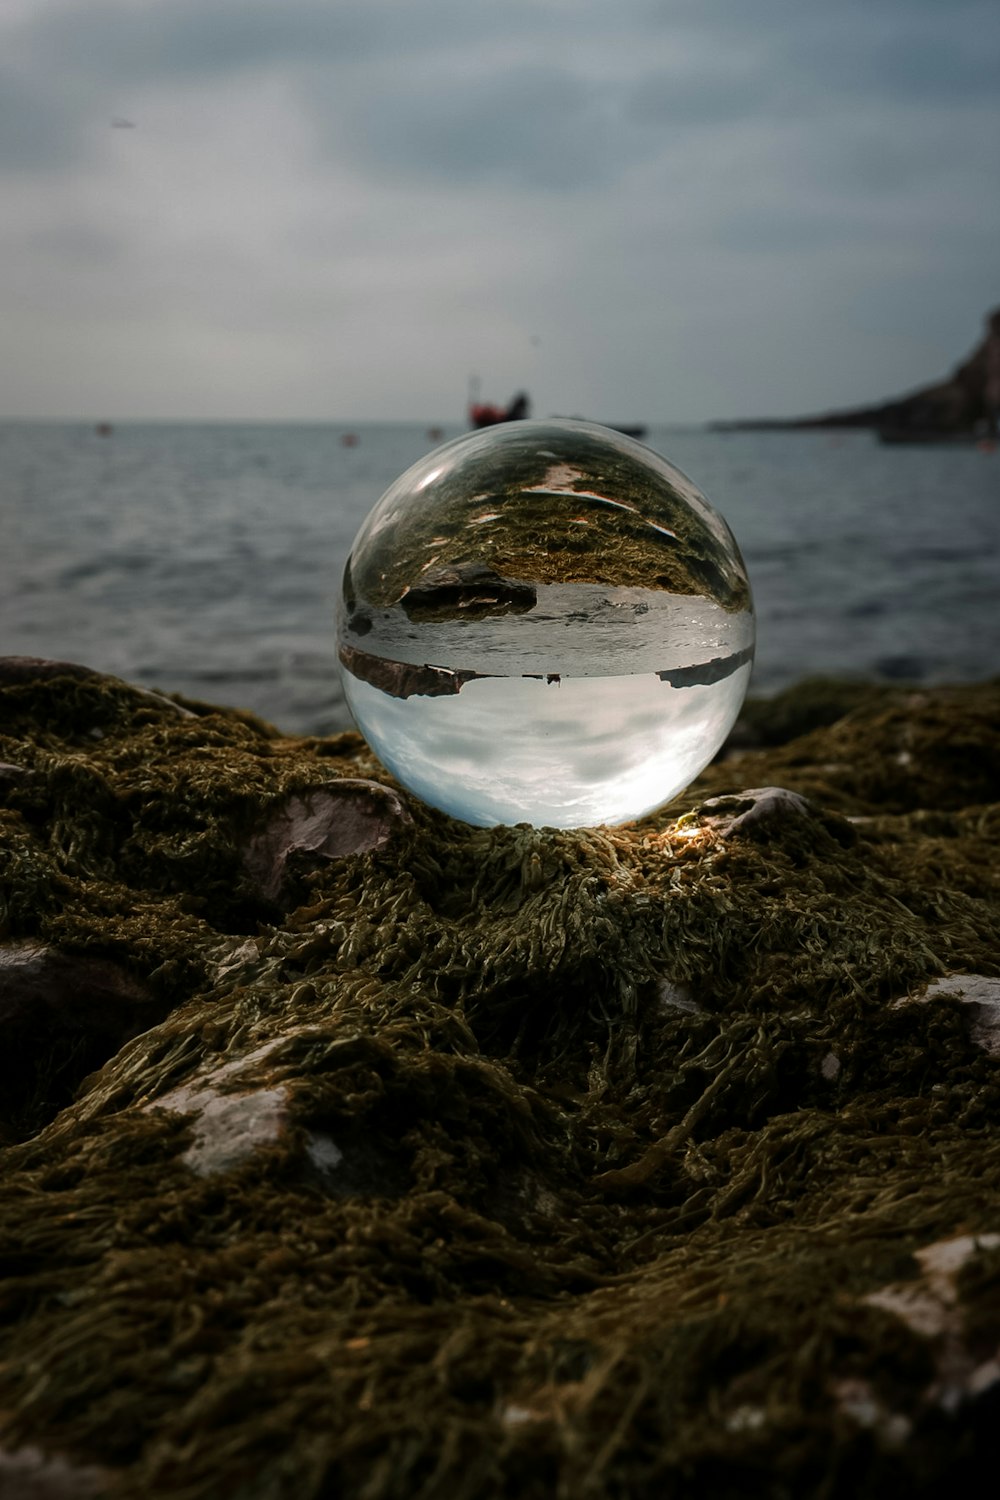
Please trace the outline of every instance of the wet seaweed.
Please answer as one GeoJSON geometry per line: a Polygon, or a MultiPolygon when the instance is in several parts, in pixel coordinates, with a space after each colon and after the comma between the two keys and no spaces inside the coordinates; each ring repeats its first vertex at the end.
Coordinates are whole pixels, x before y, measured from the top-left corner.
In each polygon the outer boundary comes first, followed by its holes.
{"type": "Polygon", "coordinates": [[[997,978],[1000,689],[995,685],[879,695],[799,737],[719,760],[670,808],[629,828],[574,831],[468,828],[414,802],[389,843],[366,853],[299,865],[284,903],[263,897],[244,858],[248,840],[281,798],[358,775],[393,784],[357,736],[294,741],[250,717],[160,699],[97,675],[20,681],[0,690],[0,759],[22,772],[0,783],[1,952],[36,946],[69,962],[110,964],[157,1014],[124,1042],[87,1028],[86,985],[20,1046],[21,1095],[7,1088],[0,1228],[2,1450],[60,1455],[82,1475],[97,1465],[109,1495],[283,1497],[817,1495],[931,1494],[987,1453],[997,1389],[1000,1062],[990,1049],[987,1002],[924,997],[929,982],[949,973],[997,978]],[[809,800],[777,799],[735,830],[737,812],[770,782],[809,800]],[[928,1246],[962,1246],[954,1276],[928,1271],[928,1246]]]}

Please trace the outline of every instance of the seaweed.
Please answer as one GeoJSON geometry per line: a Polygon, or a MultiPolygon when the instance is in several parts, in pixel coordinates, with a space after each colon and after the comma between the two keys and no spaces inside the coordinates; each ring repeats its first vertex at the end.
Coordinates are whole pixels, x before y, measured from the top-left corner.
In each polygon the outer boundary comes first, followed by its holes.
{"type": "Polygon", "coordinates": [[[42,1018],[0,1002],[0,1024],[21,1049],[4,1077],[3,1193],[0,1197],[0,1464],[40,1452],[69,1492],[172,1497],[430,1497],[930,1494],[959,1482],[990,1449],[998,1389],[1000,1077],[988,1026],[1000,989],[997,948],[1000,686],[867,693],[839,720],[718,761],[673,805],[630,827],[570,831],[467,828],[399,793],[409,813],[377,847],[324,859],[301,851],[280,900],[256,878],[246,851],[278,806],[349,778],[395,785],[357,735],[292,740],[249,716],[147,695],[109,678],[54,674],[0,687],[0,820],[3,955],[45,952],[64,986],[42,1018]],[[98,968],[127,1004],[117,1033],[94,996],[98,968]]]}

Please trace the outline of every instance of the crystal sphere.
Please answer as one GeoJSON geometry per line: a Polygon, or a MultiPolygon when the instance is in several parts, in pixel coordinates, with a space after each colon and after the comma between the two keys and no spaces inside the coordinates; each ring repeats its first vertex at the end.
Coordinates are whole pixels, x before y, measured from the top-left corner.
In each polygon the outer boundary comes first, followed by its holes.
{"type": "Polygon", "coordinates": [[[577,420],[520,421],[467,434],[430,452],[391,485],[359,529],[345,571],[338,611],[338,656],[344,694],[355,721],[387,769],[422,800],[470,824],[574,827],[631,821],[678,794],[714,756],[739,712],[749,682],[754,648],[754,610],[745,566],[729,527],[687,478],[647,446],[605,427],[577,420]]]}

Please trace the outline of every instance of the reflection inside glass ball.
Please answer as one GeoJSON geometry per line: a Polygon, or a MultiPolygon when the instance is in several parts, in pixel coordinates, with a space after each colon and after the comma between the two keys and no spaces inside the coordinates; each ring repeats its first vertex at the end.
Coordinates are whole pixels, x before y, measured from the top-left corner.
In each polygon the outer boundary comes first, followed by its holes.
{"type": "Polygon", "coordinates": [[[685,476],[645,445],[593,423],[555,420],[512,422],[461,437],[427,454],[392,485],[362,524],[347,564],[338,611],[339,662],[345,697],[359,727],[388,770],[424,801],[468,823],[574,827],[633,820],[673,798],[702,770],[726,738],[745,696],[753,658],[754,616],[746,569],[729,527],[685,476]]]}

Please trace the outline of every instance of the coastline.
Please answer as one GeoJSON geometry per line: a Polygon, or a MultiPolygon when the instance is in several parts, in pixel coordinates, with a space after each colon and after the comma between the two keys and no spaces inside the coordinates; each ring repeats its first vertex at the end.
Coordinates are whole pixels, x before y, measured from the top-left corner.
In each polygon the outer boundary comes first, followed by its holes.
{"type": "Polygon", "coordinates": [[[629,827],[570,831],[466,828],[401,793],[355,733],[292,739],[250,715],[147,692],[98,673],[0,659],[0,850],[4,862],[2,1274],[2,1481],[46,1479],[52,1495],[467,1497],[747,1492],[865,1496],[932,1493],[989,1454],[999,1377],[1000,957],[996,947],[1000,826],[1000,683],[919,689],[816,682],[750,705],[727,752],[670,806],[629,827]]]}

